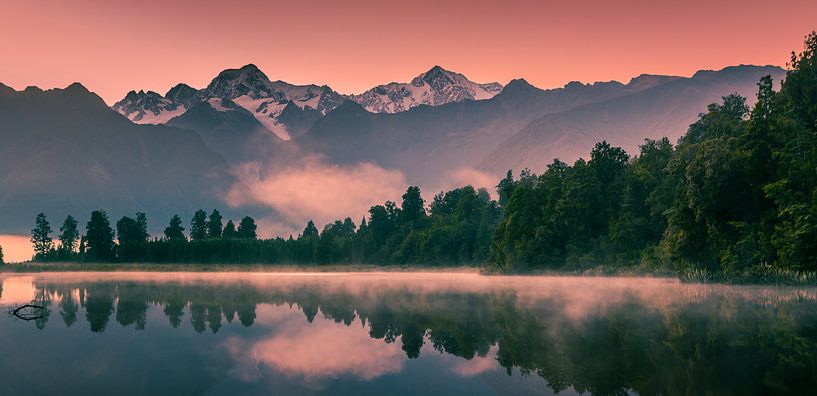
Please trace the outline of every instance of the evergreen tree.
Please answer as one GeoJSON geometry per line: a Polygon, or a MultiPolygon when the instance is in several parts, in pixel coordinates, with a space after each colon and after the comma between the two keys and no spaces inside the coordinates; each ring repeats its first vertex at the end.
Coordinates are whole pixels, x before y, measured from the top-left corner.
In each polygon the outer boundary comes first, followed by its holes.
{"type": "Polygon", "coordinates": [[[138,236],[140,240],[147,241],[150,236],[148,232],[148,225],[147,221],[146,214],[142,212],[137,212],[135,215],[136,226],[138,231],[138,236]]]}
{"type": "Polygon", "coordinates": [[[61,250],[69,254],[74,253],[79,239],[78,224],[77,220],[72,217],[69,214],[60,228],[61,233],[59,237],[61,250]]]}
{"type": "Polygon", "coordinates": [[[305,228],[302,233],[301,237],[304,238],[308,238],[317,237],[319,236],[319,232],[314,223],[312,220],[309,220],[305,228]]]}
{"type": "Polygon", "coordinates": [[[410,186],[402,197],[403,198],[401,209],[402,219],[401,217],[402,224],[410,224],[425,217],[425,212],[424,201],[421,195],[419,187],[415,186],[410,186]]]}
{"type": "Polygon", "coordinates": [[[496,187],[499,197],[499,203],[500,207],[504,207],[507,203],[513,191],[514,186],[514,182],[512,170],[508,170],[505,178],[502,179],[496,187]]]}
{"type": "Polygon", "coordinates": [[[86,242],[86,238],[83,234],[80,238],[80,240],[78,250],[78,254],[81,262],[85,260],[87,243],[86,242]]]}
{"type": "Polygon", "coordinates": [[[91,217],[86,226],[86,240],[87,244],[85,253],[87,258],[91,261],[113,261],[114,237],[114,232],[107,217],[107,213],[103,210],[92,211],[91,217]]]}
{"type": "Polygon", "coordinates": [[[226,224],[222,232],[222,238],[225,239],[233,239],[237,237],[237,231],[235,226],[232,220],[229,220],[226,224]]]}
{"type": "Polygon", "coordinates": [[[149,237],[147,230],[146,218],[143,213],[138,213],[136,219],[131,218],[126,216],[117,221],[116,226],[118,238],[120,245],[146,243],[149,237]]]}
{"type": "Polygon", "coordinates": [[[195,241],[199,240],[203,240],[207,238],[207,216],[206,212],[202,210],[197,210],[194,215],[191,222],[190,239],[195,241]]]}
{"type": "Polygon", "coordinates": [[[0,265],[5,264],[4,259],[2,246],[0,246],[0,265]]]}
{"type": "Polygon", "coordinates": [[[31,240],[35,253],[35,258],[44,259],[50,252],[53,249],[54,245],[50,235],[52,231],[51,227],[44,214],[42,213],[37,215],[35,222],[35,226],[31,231],[31,240]]]}
{"type": "Polygon", "coordinates": [[[182,220],[178,215],[174,215],[169,222],[168,228],[167,226],[164,231],[164,235],[167,240],[174,241],[186,241],[186,238],[184,234],[185,229],[182,225],[182,220]]]}
{"type": "Polygon", "coordinates": [[[135,219],[128,217],[122,217],[116,224],[117,233],[119,242],[119,248],[117,252],[120,260],[125,261],[140,261],[144,259],[149,235],[147,231],[147,220],[144,213],[137,213],[135,219]]]}
{"type": "MultiPolygon", "coordinates": [[[[238,228],[237,233],[238,238],[245,239],[253,239],[253,240],[257,238],[256,231],[257,227],[253,218],[246,215],[241,221],[238,228]]],[[[312,226],[314,227],[314,223],[312,226]]]]}
{"type": "Polygon", "coordinates": [[[213,239],[217,239],[221,238],[222,234],[223,225],[222,221],[222,217],[218,210],[214,209],[210,215],[207,224],[207,237],[213,239]]]}

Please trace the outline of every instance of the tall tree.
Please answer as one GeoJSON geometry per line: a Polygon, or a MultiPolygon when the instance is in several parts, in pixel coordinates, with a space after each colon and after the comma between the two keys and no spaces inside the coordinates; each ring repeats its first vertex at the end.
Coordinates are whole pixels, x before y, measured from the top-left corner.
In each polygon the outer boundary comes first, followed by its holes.
{"type": "Polygon", "coordinates": [[[194,215],[192,219],[191,224],[190,236],[191,240],[203,240],[207,238],[207,213],[203,210],[197,210],[194,215]]]}
{"type": "Polygon", "coordinates": [[[312,220],[309,220],[305,228],[302,233],[301,237],[304,238],[318,237],[319,236],[319,232],[317,228],[312,220]]]}
{"type": "Polygon", "coordinates": [[[104,210],[92,211],[91,217],[86,226],[86,236],[87,246],[86,257],[91,261],[109,261],[113,260],[114,236],[114,232],[110,224],[107,214],[104,210]]]}
{"type": "Polygon", "coordinates": [[[143,214],[139,213],[136,219],[131,218],[126,216],[121,218],[117,223],[116,226],[118,238],[121,245],[132,244],[146,243],[149,236],[146,229],[146,219],[143,214]],[[140,214],[142,215],[140,219],[140,214]]]}
{"type": "Polygon", "coordinates": [[[184,233],[185,228],[182,225],[182,221],[179,215],[174,215],[169,222],[169,226],[165,228],[164,233],[166,239],[172,241],[182,241],[186,240],[184,233]]]}
{"type": "Polygon", "coordinates": [[[246,215],[241,221],[238,228],[237,233],[237,237],[244,239],[257,239],[256,231],[257,227],[255,222],[253,218],[246,215]]]}
{"type": "Polygon", "coordinates": [[[228,220],[222,232],[222,238],[225,239],[233,239],[237,237],[237,231],[235,225],[232,220],[228,220]]]}
{"type": "Polygon", "coordinates": [[[401,209],[402,218],[401,219],[403,224],[410,224],[425,217],[425,212],[424,201],[421,195],[419,187],[415,186],[410,186],[402,197],[403,198],[401,209]]]}
{"type": "Polygon", "coordinates": [[[68,253],[74,253],[79,240],[78,223],[71,215],[68,215],[60,229],[61,233],[59,237],[61,250],[68,253]]]}
{"type": "Polygon", "coordinates": [[[222,217],[218,210],[214,209],[210,215],[207,224],[207,236],[212,239],[216,239],[221,238],[222,230],[223,228],[222,217]]]}
{"type": "Polygon", "coordinates": [[[35,226],[31,231],[31,240],[36,256],[43,258],[52,250],[54,245],[50,235],[52,231],[51,227],[44,214],[41,213],[37,215],[35,222],[35,226]]]}
{"type": "Polygon", "coordinates": [[[514,184],[513,174],[512,170],[508,170],[505,178],[502,179],[496,187],[499,197],[499,204],[502,208],[506,205],[511,196],[513,192],[514,184]]]}

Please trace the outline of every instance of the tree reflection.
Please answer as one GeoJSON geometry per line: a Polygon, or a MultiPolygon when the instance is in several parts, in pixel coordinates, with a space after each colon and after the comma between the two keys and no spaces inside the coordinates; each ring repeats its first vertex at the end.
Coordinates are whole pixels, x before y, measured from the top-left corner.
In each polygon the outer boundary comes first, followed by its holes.
{"type": "MultiPolygon", "coordinates": [[[[740,294],[707,294],[668,304],[653,304],[633,292],[621,295],[617,303],[590,308],[578,317],[567,314],[566,303],[557,294],[524,299],[512,288],[470,292],[439,289],[422,291],[397,287],[362,292],[339,288],[323,289],[307,283],[293,287],[258,288],[235,284],[136,282],[101,281],[75,284],[39,282],[36,298],[50,311],[52,296],[58,299],[59,312],[66,326],[74,325],[82,308],[92,332],[104,332],[113,313],[119,324],[145,330],[148,311],[154,307],[164,313],[173,328],[184,328],[182,319],[189,309],[189,326],[197,333],[218,333],[225,326],[253,326],[259,303],[298,308],[311,324],[319,316],[350,327],[357,319],[368,328],[368,337],[387,343],[399,342],[407,357],[418,358],[426,342],[436,351],[469,359],[484,357],[495,347],[497,363],[510,374],[517,370],[523,375],[541,376],[556,393],[572,387],[579,392],[608,395],[625,394],[632,391],[644,394],[706,394],[809,393],[817,383],[817,304],[813,296],[766,300],[749,298],[740,294]]],[[[42,328],[48,319],[47,314],[36,326],[42,328]]]]}

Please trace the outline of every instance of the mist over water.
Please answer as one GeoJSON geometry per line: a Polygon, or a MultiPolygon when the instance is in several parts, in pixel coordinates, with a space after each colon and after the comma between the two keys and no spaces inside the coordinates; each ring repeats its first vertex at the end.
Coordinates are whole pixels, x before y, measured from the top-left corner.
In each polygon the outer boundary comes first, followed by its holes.
{"type": "Polygon", "coordinates": [[[0,275],[2,311],[27,303],[45,307],[41,317],[28,321],[9,315],[0,316],[0,355],[16,358],[0,360],[0,377],[12,394],[48,394],[56,391],[85,394],[315,394],[445,394],[456,393],[495,394],[499,389],[510,394],[622,394],[727,394],[798,393],[815,385],[814,367],[817,348],[817,289],[683,284],[671,279],[554,277],[495,277],[469,273],[77,273],[0,275]],[[43,370],[49,373],[48,381],[41,380],[43,370]]]}

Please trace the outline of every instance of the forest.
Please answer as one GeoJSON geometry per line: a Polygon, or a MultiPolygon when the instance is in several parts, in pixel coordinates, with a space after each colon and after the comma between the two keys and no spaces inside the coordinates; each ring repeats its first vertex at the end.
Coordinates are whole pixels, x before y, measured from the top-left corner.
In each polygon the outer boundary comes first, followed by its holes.
{"type": "Polygon", "coordinates": [[[581,271],[599,267],[650,270],[664,269],[695,275],[763,277],[780,270],[801,273],[817,271],[817,32],[806,36],[804,51],[792,54],[786,78],[776,92],[771,76],[760,79],[754,107],[748,107],[746,98],[732,94],[709,106],[679,141],[645,140],[638,153],[629,153],[604,141],[595,144],[588,158],[568,164],[556,159],[539,175],[525,169],[515,175],[511,170],[497,185],[496,201],[487,190],[466,186],[437,194],[427,203],[417,186],[409,186],[400,201],[373,206],[359,224],[349,217],[327,225],[320,231],[311,220],[298,236],[258,240],[254,218],[225,222],[218,210],[196,212],[186,225],[179,215],[171,218],[162,235],[150,237],[145,214],[123,217],[113,225],[104,210],[94,211],[82,234],[74,217],[68,216],[60,227],[57,246],[52,241],[52,228],[43,214],[37,217],[31,238],[37,261],[263,264],[347,264],[474,265],[498,272],[581,271]]]}

